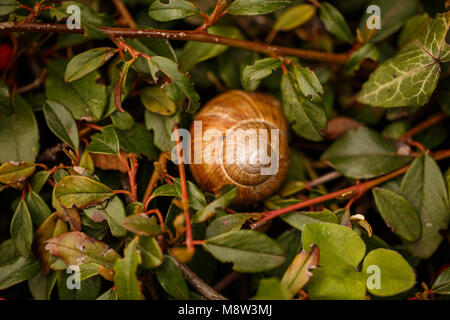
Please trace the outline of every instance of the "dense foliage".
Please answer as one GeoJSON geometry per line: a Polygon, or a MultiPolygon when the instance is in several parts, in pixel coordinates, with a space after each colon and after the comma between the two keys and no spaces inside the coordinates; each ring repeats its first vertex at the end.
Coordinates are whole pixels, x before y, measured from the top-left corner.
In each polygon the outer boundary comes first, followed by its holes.
{"type": "Polygon", "coordinates": [[[0,243],[0,296],[7,299],[220,299],[224,297],[232,299],[373,299],[388,297],[400,299],[444,299],[450,292],[450,213],[449,72],[450,48],[446,41],[450,20],[444,1],[398,0],[304,1],[292,0],[115,0],[69,1],[1,0],[0,7],[0,243]],[[214,194],[203,191],[183,164],[175,165],[170,152],[176,145],[171,133],[175,127],[187,128],[202,105],[214,96],[231,89],[267,92],[279,98],[292,130],[290,136],[291,157],[288,177],[277,194],[249,208],[233,205],[237,186],[230,185],[214,194]],[[380,8],[380,28],[367,28],[374,14],[366,10],[371,4],[380,8]],[[68,28],[74,17],[73,4],[80,8],[81,29],[68,28]],[[80,287],[70,288],[75,283],[79,274],[80,287]]]}

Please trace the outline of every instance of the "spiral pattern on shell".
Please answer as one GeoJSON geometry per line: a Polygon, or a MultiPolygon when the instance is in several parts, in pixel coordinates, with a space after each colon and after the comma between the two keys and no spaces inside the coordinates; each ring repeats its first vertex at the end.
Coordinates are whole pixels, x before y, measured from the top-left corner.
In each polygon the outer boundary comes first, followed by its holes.
{"type": "Polygon", "coordinates": [[[196,116],[190,130],[193,159],[201,159],[201,162],[191,161],[190,169],[195,179],[205,191],[217,193],[224,185],[235,184],[238,188],[238,194],[234,200],[235,204],[248,205],[263,200],[272,194],[281,186],[287,173],[289,161],[288,134],[288,126],[283,113],[280,101],[272,96],[265,94],[233,90],[220,95],[209,101],[196,116]],[[201,129],[195,129],[196,124],[201,123],[201,129]],[[270,172],[277,165],[276,171],[270,172]],[[271,133],[278,132],[278,136],[271,133]],[[218,159],[222,161],[213,161],[218,159]]]}

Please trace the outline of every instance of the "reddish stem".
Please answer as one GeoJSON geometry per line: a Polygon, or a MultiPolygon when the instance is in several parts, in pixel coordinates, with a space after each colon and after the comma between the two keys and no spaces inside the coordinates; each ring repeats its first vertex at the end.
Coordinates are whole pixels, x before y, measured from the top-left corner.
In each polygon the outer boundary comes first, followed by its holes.
{"type": "Polygon", "coordinates": [[[178,130],[178,125],[174,125],[174,131],[176,143],[176,149],[177,153],[180,181],[182,197],[182,207],[184,212],[186,227],[186,242],[188,250],[194,250],[192,230],[190,215],[190,207],[187,186],[186,176],[183,158],[183,151],[178,130]]]}

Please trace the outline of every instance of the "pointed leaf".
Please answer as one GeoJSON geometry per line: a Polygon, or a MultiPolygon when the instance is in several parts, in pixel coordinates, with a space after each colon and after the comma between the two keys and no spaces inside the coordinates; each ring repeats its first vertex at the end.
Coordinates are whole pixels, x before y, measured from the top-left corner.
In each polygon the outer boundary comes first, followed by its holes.
{"type": "Polygon", "coordinates": [[[170,0],[166,3],[162,3],[161,0],[157,0],[152,3],[149,8],[148,12],[150,17],[158,21],[164,22],[184,18],[195,14],[199,11],[193,4],[188,1],[180,0],[170,0]]]}
{"type": "Polygon", "coordinates": [[[303,288],[312,276],[310,270],[316,268],[319,262],[319,251],[317,247],[313,246],[308,254],[304,249],[296,256],[284,274],[281,280],[281,284],[286,290],[288,292],[290,297],[295,296],[299,290],[303,288]]]}
{"type": "Polygon", "coordinates": [[[340,12],[333,6],[326,2],[322,2],[319,11],[319,16],[321,20],[324,24],[326,29],[331,33],[341,40],[348,42],[353,42],[354,38],[344,18],[340,12]]]}
{"type": "Polygon", "coordinates": [[[239,272],[246,272],[253,273],[260,272],[272,269],[283,263],[285,259],[283,250],[275,241],[264,234],[250,230],[242,230],[240,231],[228,232],[206,240],[203,245],[205,249],[222,262],[231,262],[234,264],[233,269],[239,272]]]}
{"type": "Polygon", "coordinates": [[[274,30],[278,30],[287,31],[294,29],[302,25],[308,21],[314,16],[316,12],[316,8],[312,5],[308,4],[299,4],[301,5],[294,6],[287,9],[282,12],[277,19],[273,27],[274,30]]]}
{"type": "Polygon", "coordinates": [[[188,299],[189,295],[187,284],[175,259],[168,255],[165,254],[163,264],[155,270],[157,278],[159,282],[165,291],[175,298],[184,300],[188,299]]]}
{"type": "Polygon", "coordinates": [[[21,162],[19,163],[11,161],[7,162],[0,166],[0,183],[5,185],[9,185],[16,188],[20,187],[26,180],[29,177],[35,172],[35,164],[31,162],[21,162]]]}
{"type": "Polygon", "coordinates": [[[89,236],[81,232],[74,232],[63,233],[59,236],[46,241],[45,249],[53,256],[60,258],[68,265],[79,265],[87,263],[94,263],[112,270],[115,263],[120,257],[116,252],[105,243],[89,236]]]}
{"type": "Polygon", "coordinates": [[[122,226],[129,231],[134,233],[138,235],[149,236],[153,236],[157,235],[161,233],[161,229],[156,220],[155,216],[148,217],[145,213],[139,213],[137,214],[131,215],[122,220],[122,226]]]}
{"type": "Polygon", "coordinates": [[[432,255],[443,239],[440,233],[440,229],[447,229],[450,221],[450,208],[447,191],[443,177],[438,165],[433,158],[427,155],[422,155],[414,160],[410,167],[403,178],[400,191],[413,205],[419,214],[422,227],[422,234],[419,240],[412,243],[406,243],[408,250],[416,256],[426,259],[432,255]]]}
{"type": "Polygon", "coordinates": [[[372,73],[368,80],[363,86],[358,98],[359,102],[371,105],[384,107],[421,106],[427,103],[438,82],[440,71],[439,61],[442,49],[446,44],[445,39],[449,26],[450,12],[429,21],[426,27],[417,39],[406,46],[396,55],[385,62],[372,73]]]}
{"type": "Polygon", "coordinates": [[[116,237],[122,237],[126,236],[126,229],[122,226],[122,222],[126,217],[125,207],[124,207],[123,203],[118,196],[116,196],[106,202],[106,205],[101,204],[97,206],[84,209],[84,212],[95,222],[93,217],[98,216],[103,216],[107,221],[112,235],[116,237]]]}
{"type": "Polygon", "coordinates": [[[135,237],[128,245],[124,251],[124,258],[121,258],[116,261],[114,267],[114,283],[116,287],[117,294],[120,300],[144,300],[144,297],[141,291],[141,285],[136,276],[136,273],[138,266],[141,262],[141,258],[137,247],[138,237],[135,237]]]}
{"type": "Polygon", "coordinates": [[[85,51],[73,57],[68,64],[66,69],[64,78],[66,82],[71,82],[79,79],[101,67],[104,64],[114,55],[116,51],[114,48],[106,47],[100,47],[85,51]]]}
{"type": "Polygon", "coordinates": [[[349,265],[356,268],[364,256],[366,248],[364,243],[357,233],[347,227],[340,225],[328,223],[312,223],[304,226],[302,234],[303,249],[309,251],[310,246],[314,244],[318,246],[320,253],[320,265],[323,266],[349,265]]]}
{"type": "Polygon", "coordinates": [[[216,199],[200,210],[192,217],[192,222],[195,223],[203,222],[207,220],[216,214],[218,208],[224,209],[228,207],[236,196],[238,192],[238,188],[234,185],[228,185],[223,187],[216,199]]]}
{"type": "Polygon", "coordinates": [[[403,196],[391,190],[380,188],[375,188],[373,191],[374,199],[377,207],[384,221],[393,231],[396,234],[403,239],[410,242],[417,241],[421,234],[421,225],[418,213],[411,203],[403,196]]]}
{"type": "Polygon", "coordinates": [[[75,206],[80,209],[83,209],[93,205],[98,204],[114,196],[114,194],[110,188],[103,184],[85,176],[66,176],[57,183],[54,190],[54,195],[56,199],[62,207],[69,209],[75,206]]]}
{"type": "Polygon", "coordinates": [[[278,10],[287,6],[291,4],[292,0],[236,0],[227,8],[227,12],[234,15],[258,15],[267,14],[278,10]]]}
{"type": "Polygon", "coordinates": [[[372,251],[366,256],[363,263],[362,272],[366,274],[369,277],[374,272],[367,269],[372,266],[376,266],[380,273],[380,285],[378,289],[376,286],[368,286],[368,291],[374,295],[383,297],[395,295],[405,291],[413,287],[416,282],[416,277],[414,271],[404,258],[396,251],[380,248],[372,251]]]}
{"type": "Polygon", "coordinates": [[[31,216],[25,201],[21,200],[19,203],[11,221],[10,230],[11,237],[16,248],[22,256],[27,257],[31,256],[31,245],[33,241],[33,226],[31,216]]]}

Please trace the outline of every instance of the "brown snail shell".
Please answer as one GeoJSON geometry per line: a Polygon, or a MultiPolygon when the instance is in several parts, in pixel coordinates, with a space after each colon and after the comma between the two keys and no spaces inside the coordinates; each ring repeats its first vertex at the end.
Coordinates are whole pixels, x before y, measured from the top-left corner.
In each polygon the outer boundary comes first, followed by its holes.
{"type": "Polygon", "coordinates": [[[204,160],[208,155],[223,157],[221,163],[191,162],[190,169],[195,179],[205,191],[217,193],[224,185],[235,184],[238,188],[238,194],[234,200],[235,204],[246,205],[262,201],[279,189],[283,182],[288,170],[289,158],[288,135],[288,126],[282,110],[281,102],[274,97],[266,94],[234,90],[219,95],[211,100],[198,112],[191,127],[191,150],[194,158],[200,154],[204,160]],[[239,154],[236,150],[243,150],[232,144],[238,144],[239,138],[239,131],[235,131],[237,137],[232,140],[227,133],[228,129],[241,129],[247,132],[253,132],[256,136],[250,135],[259,142],[251,148],[248,142],[251,138],[244,138],[249,149],[247,153],[239,154]],[[272,174],[261,174],[261,168],[271,168],[273,157],[270,163],[256,161],[254,157],[264,153],[278,159],[278,170],[272,174]],[[218,135],[222,139],[224,148],[221,155],[216,153],[215,147],[210,147],[218,135]],[[279,129],[278,153],[276,149],[276,140],[272,137],[270,129],[279,129]],[[264,131],[258,129],[266,129],[267,135],[267,145],[262,147],[259,138],[264,131]],[[194,130],[194,121],[201,121],[201,130],[194,130]],[[236,161],[225,161],[228,155],[236,161]],[[214,135],[208,134],[212,130],[216,130],[214,135]],[[230,156],[231,147],[235,148],[230,156]],[[236,157],[241,157],[238,162],[236,157]]]}

